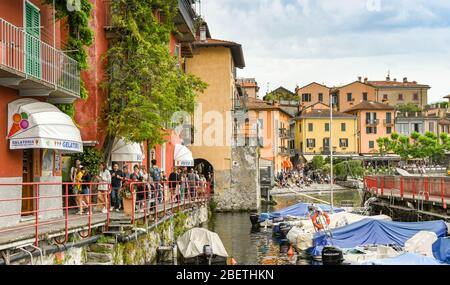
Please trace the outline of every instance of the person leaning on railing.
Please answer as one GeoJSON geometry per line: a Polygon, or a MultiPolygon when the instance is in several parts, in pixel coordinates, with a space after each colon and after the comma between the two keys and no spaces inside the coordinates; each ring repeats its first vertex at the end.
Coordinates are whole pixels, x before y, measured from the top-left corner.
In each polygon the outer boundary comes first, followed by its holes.
{"type": "Polygon", "coordinates": [[[109,188],[108,186],[111,182],[111,175],[108,169],[106,168],[106,164],[102,162],[100,165],[100,171],[98,175],[97,174],[97,178],[100,184],[98,186],[98,207],[102,207],[101,213],[107,213],[107,208],[109,204],[108,199],[108,192],[109,188]]]}

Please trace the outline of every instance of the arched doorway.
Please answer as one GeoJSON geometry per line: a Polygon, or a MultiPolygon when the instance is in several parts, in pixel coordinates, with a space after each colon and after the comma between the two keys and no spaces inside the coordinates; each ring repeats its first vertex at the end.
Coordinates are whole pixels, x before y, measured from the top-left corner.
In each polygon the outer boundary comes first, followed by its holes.
{"type": "Polygon", "coordinates": [[[199,174],[201,176],[203,175],[206,179],[207,181],[211,183],[211,187],[213,191],[214,187],[214,169],[211,163],[204,159],[195,159],[194,162],[194,168],[199,174]]]}

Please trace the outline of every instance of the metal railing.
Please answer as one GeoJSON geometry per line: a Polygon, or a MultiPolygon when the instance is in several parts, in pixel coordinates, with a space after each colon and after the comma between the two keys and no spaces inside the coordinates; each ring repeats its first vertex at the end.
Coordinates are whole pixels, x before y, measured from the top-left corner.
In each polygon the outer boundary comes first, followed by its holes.
{"type": "Polygon", "coordinates": [[[392,126],[394,125],[394,123],[392,120],[388,120],[384,119],[383,122],[384,126],[389,126],[387,127],[392,126]]]}
{"type": "Polygon", "coordinates": [[[0,221],[5,221],[5,219],[16,220],[26,216],[31,217],[25,222],[20,222],[9,225],[0,226],[0,239],[3,245],[13,241],[18,242],[17,236],[24,240],[34,240],[34,245],[38,246],[40,239],[52,236],[57,244],[64,244],[68,242],[70,233],[78,231],[83,238],[90,236],[94,226],[104,226],[107,232],[110,223],[111,215],[130,216],[132,225],[137,218],[146,220],[151,216],[155,222],[161,216],[172,215],[173,210],[185,210],[200,204],[205,204],[210,200],[212,191],[211,184],[206,182],[171,182],[151,183],[130,181],[125,183],[119,192],[114,193],[115,199],[121,199],[125,211],[120,213],[111,212],[113,204],[112,195],[114,191],[109,183],[78,183],[44,182],[22,183],[0,183],[0,188],[30,188],[33,194],[29,197],[20,197],[0,199],[0,221]],[[33,210],[22,211],[22,206],[28,202],[33,210]],[[129,186],[130,197],[121,194],[126,186],[129,186]],[[96,190],[101,184],[105,190],[96,190]]]}
{"type": "Polygon", "coordinates": [[[42,81],[64,91],[69,92],[77,96],[80,96],[80,70],[78,62],[68,56],[63,52],[55,48],[35,37],[27,33],[21,28],[15,26],[1,18],[0,19],[0,65],[20,76],[32,78],[42,81]]]}
{"type": "Polygon", "coordinates": [[[374,119],[376,120],[366,120],[366,125],[371,126],[377,126],[379,123],[380,122],[379,119],[374,119]]]}
{"type": "Polygon", "coordinates": [[[389,196],[389,193],[396,192],[402,198],[406,197],[414,199],[419,198],[428,201],[432,200],[442,202],[444,209],[446,206],[446,200],[450,200],[450,177],[417,177],[395,176],[366,176],[364,179],[364,184],[367,191],[374,192],[374,194],[384,196],[389,196]]]}
{"type": "Polygon", "coordinates": [[[290,138],[290,131],[285,128],[280,128],[279,131],[279,137],[282,138],[290,138]]]}

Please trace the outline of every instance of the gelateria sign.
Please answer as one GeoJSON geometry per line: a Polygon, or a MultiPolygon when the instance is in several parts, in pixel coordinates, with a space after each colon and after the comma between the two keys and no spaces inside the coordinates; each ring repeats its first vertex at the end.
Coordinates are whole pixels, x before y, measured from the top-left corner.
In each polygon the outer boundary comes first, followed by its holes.
{"type": "Polygon", "coordinates": [[[10,141],[10,149],[29,149],[36,148],[60,150],[64,152],[83,152],[83,147],[80,132],[69,116],[63,113],[55,105],[29,98],[25,98],[16,100],[8,104],[8,131],[7,136],[10,141]]]}

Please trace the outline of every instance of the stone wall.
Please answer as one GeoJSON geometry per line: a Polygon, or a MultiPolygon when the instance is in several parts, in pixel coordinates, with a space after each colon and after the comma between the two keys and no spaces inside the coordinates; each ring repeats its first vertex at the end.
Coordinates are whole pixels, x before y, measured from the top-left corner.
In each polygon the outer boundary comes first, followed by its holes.
{"type": "MultiPolygon", "coordinates": [[[[22,185],[11,185],[9,186],[0,186],[0,200],[10,200],[8,201],[0,202],[0,213],[3,217],[0,217],[0,227],[5,227],[17,225],[20,221],[21,215],[22,200],[21,202],[22,194],[22,185]],[[8,215],[4,216],[3,215],[8,215]]],[[[22,177],[13,177],[11,178],[0,178],[0,183],[22,183],[22,177]]]]}
{"type": "Polygon", "coordinates": [[[246,147],[241,146],[232,148],[232,161],[231,178],[229,190],[216,192],[214,199],[217,202],[217,211],[249,211],[258,210],[260,207],[260,196],[259,173],[259,156],[257,147],[246,147]]]}
{"type": "MultiPolygon", "coordinates": [[[[176,214],[171,220],[168,220],[154,228],[149,230],[146,234],[139,236],[137,240],[132,241],[125,243],[116,243],[114,238],[102,236],[96,243],[81,247],[74,247],[62,252],[47,255],[42,257],[33,257],[33,264],[56,265],[135,265],[154,264],[156,261],[158,247],[162,245],[170,246],[175,242],[177,237],[186,231],[203,223],[207,222],[209,216],[207,204],[189,211],[176,214]]],[[[26,258],[12,264],[31,264],[30,258],[26,258]]],[[[80,240],[79,237],[74,240],[80,240]]]]}

